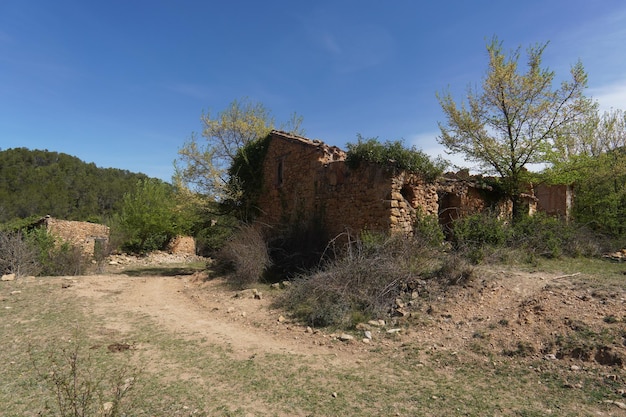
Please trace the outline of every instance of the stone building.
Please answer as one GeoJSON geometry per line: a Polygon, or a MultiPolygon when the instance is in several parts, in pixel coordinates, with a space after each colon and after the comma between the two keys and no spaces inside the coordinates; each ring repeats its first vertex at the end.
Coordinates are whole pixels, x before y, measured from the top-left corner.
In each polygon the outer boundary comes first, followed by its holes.
{"type": "Polygon", "coordinates": [[[350,169],[345,162],[346,152],[317,140],[312,140],[278,131],[272,131],[263,169],[264,186],[258,204],[261,214],[258,219],[259,223],[271,226],[301,224],[318,225],[330,239],[343,233],[357,235],[361,230],[411,232],[418,209],[427,214],[438,214],[437,184],[427,183],[419,176],[405,171],[394,173],[384,167],[374,164],[363,164],[357,169],[350,169]]]}
{"type": "Polygon", "coordinates": [[[94,223],[75,221],[62,220],[53,218],[50,216],[45,216],[36,223],[35,226],[41,226],[45,227],[48,233],[64,241],[81,248],[85,254],[93,256],[97,245],[107,245],[109,238],[109,226],[94,223]]]}
{"type": "MultiPolygon", "coordinates": [[[[447,224],[459,217],[491,209],[504,213],[511,212],[510,203],[504,202],[496,192],[480,178],[462,174],[447,175],[436,182],[427,182],[419,175],[405,171],[394,171],[380,165],[363,163],[356,169],[349,168],[346,163],[346,153],[337,147],[328,145],[318,140],[313,140],[279,131],[271,131],[263,168],[263,186],[257,204],[261,212],[257,220],[269,230],[280,232],[282,227],[293,225],[314,226],[330,239],[345,233],[356,237],[362,230],[411,233],[419,213],[438,216],[441,224],[447,224]]],[[[538,201],[548,201],[547,197],[536,198],[530,189],[525,197],[530,215],[538,206],[538,201]]],[[[551,206],[556,208],[559,197],[550,202],[551,206]]]]}

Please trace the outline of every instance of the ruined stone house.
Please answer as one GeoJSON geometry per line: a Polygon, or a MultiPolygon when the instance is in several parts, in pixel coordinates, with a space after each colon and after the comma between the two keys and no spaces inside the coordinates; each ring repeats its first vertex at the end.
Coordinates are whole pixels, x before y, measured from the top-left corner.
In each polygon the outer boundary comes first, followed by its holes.
{"type": "MultiPolygon", "coordinates": [[[[286,225],[314,225],[330,239],[345,233],[356,236],[363,230],[410,233],[419,213],[438,216],[441,224],[445,224],[460,216],[482,211],[490,207],[506,210],[506,206],[486,183],[470,178],[450,177],[434,182],[426,182],[420,175],[404,171],[394,171],[376,164],[361,164],[358,169],[350,169],[346,163],[346,153],[337,147],[328,145],[318,140],[313,140],[279,131],[271,131],[263,168],[263,186],[257,203],[260,210],[258,222],[277,232],[286,225]]],[[[530,212],[537,206],[537,198],[530,194],[527,199],[530,212]]]]}
{"type": "Polygon", "coordinates": [[[109,237],[109,226],[94,223],[75,221],[62,220],[53,218],[50,216],[46,216],[33,225],[39,227],[45,227],[48,233],[63,241],[81,248],[86,255],[93,256],[97,246],[102,245],[102,247],[108,243],[109,237]]]}

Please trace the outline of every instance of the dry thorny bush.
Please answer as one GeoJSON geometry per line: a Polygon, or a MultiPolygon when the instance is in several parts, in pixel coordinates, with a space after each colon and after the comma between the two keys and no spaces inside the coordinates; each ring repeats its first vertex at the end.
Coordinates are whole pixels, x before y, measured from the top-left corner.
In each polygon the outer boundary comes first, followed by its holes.
{"type": "Polygon", "coordinates": [[[420,280],[438,278],[447,284],[458,284],[471,278],[472,269],[459,258],[442,261],[444,254],[422,239],[396,235],[391,236],[366,234],[356,241],[349,243],[342,254],[329,261],[313,272],[301,275],[295,279],[292,289],[281,299],[280,303],[293,312],[295,316],[313,326],[330,326],[349,327],[369,318],[379,318],[389,314],[396,299],[414,282],[420,280]]]}

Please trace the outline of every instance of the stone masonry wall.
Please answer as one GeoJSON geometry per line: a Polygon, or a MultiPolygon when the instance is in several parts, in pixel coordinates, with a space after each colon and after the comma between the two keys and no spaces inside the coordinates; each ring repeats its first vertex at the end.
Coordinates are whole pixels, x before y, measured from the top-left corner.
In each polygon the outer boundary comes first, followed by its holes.
{"type": "Polygon", "coordinates": [[[195,239],[190,236],[176,236],[168,243],[167,251],[172,254],[196,255],[196,246],[195,239]]]}
{"type": "Polygon", "coordinates": [[[345,232],[355,237],[361,230],[411,232],[418,206],[429,214],[436,214],[438,209],[436,186],[426,184],[417,176],[405,173],[393,175],[382,167],[374,164],[365,164],[357,170],[350,170],[345,163],[345,153],[337,148],[328,146],[322,143],[280,133],[274,134],[267,151],[264,169],[264,188],[258,202],[262,213],[258,221],[269,226],[317,222],[331,239],[345,232]]]}
{"type": "Polygon", "coordinates": [[[53,235],[67,242],[82,248],[84,253],[93,256],[95,247],[95,243],[98,239],[107,243],[109,236],[109,227],[104,225],[86,222],[61,220],[50,217],[47,217],[42,220],[48,232],[53,235]]]}

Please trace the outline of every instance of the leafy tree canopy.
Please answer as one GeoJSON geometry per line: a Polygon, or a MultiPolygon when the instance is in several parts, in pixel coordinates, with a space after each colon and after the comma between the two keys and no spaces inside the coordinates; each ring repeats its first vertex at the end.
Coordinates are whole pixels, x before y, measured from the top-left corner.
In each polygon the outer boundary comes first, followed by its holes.
{"type": "Polygon", "coordinates": [[[570,134],[572,128],[589,109],[590,101],[582,95],[587,82],[587,76],[581,63],[577,63],[570,69],[570,79],[562,82],[558,88],[552,87],[555,76],[554,72],[542,67],[542,55],[548,43],[528,47],[526,72],[521,73],[518,67],[520,48],[506,54],[503,50],[501,42],[495,37],[487,46],[489,60],[488,69],[480,91],[468,87],[466,103],[457,104],[449,92],[438,96],[447,121],[439,124],[441,135],[438,140],[452,153],[461,153],[470,161],[478,162],[486,172],[493,172],[501,177],[506,195],[513,201],[514,217],[519,214],[521,201],[519,197],[523,189],[527,164],[547,162],[551,150],[559,138],[570,134]]]}

